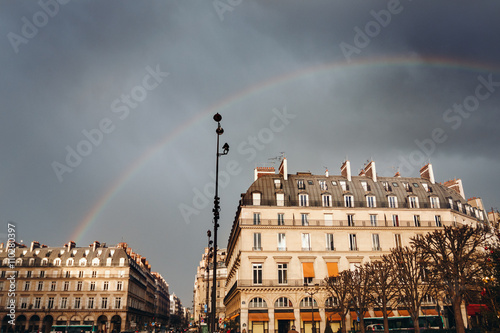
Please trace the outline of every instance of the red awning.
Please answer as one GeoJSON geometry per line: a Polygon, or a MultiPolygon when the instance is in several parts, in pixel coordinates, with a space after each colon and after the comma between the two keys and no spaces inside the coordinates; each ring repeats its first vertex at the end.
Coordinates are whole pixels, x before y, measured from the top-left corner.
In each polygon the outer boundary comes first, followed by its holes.
{"type": "Polygon", "coordinates": [[[488,311],[488,307],[484,304],[471,304],[467,305],[467,315],[471,316],[476,315],[482,313],[480,312],[488,311]]]}

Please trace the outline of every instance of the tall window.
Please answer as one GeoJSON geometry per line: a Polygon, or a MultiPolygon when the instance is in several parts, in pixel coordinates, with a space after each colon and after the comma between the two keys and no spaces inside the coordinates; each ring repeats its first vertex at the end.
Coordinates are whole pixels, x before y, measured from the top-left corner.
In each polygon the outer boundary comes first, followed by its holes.
{"type": "Polygon", "coordinates": [[[105,281],[103,285],[103,290],[106,291],[109,289],[109,281],[105,281]]]}
{"type": "Polygon", "coordinates": [[[401,235],[399,234],[395,234],[395,246],[398,248],[402,247],[401,235]]]}
{"type": "Polygon", "coordinates": [[[63,297],[62,296],[60,305],[61,309],[66,309],[67,307],[67,297],[63,297]]]}
{"type": "Polygon", "coordinates": [[[430,197],[431,208],[435,208],[436,209],[440,208],[439,199],[438,197],[430,197]]]}
{"type": "Polygon", "coordinates": [[[326,250],[332,251],[335,250],[334,243],[334,239],[333,234],[329,233],[327,233],[326,236],[326,250]]]}
{"type": "Polygon", "coordinates": [[[121,307],[121,297],[116,297],[115,300],[115,307],[116,309],[120,309],[121,307]]]}
{"type": "Polygon", "coordinates": [[[25,281],[24,287],[24,291],[29,291],[30,287],[30,281],[25,281]]]}
{"type": "Polygon", "coordinates": [[[278,233],[278,251],[286,251],[286,238],[285,233],[278,233]]]}
{"type": "Polygon", "coordinates": [[[303,189],[301,190],[305,189],[305,185],[304,180],[297,180],[297,188],[299,189],[303,189]]]}
{"type": "Polygon", "coordinates": [[[81,297],[75,297],[74,308],[75,309],[80,309],[81,303],[81,297]]]}
{"type": "Polygon", "coordinates": [[[56,281],[52,281],[51,284],[50,292],[51,291],[55,291],[56,289],[56,281]]]}
{"type": "Polygon", "coordinates": [[[301,220],[302,226],[307,226],[309,225],[308,218],[308,214],[301,214],[301,220]]]}
{"type": "Polygon", "coordinates": [[[311,234],[306,233],[302,234],[302,250],[305,251],[310,251],[311,249],[310,235],[311,234]]]}
{"type": "Polygon", "coordinates": [[[47,305],[48,309],[53,309],[54,307],[54,297],[49,297],[48,300],[47,305]]]}
{"type": "Polygon", "coordinates": [[[358,249],[357,245],[356,234],[349,234],[349,250],[352,251],[357,251],[358,249]]]}
{"type": "Polygon", "coordinates": [[[388,199],[389,204],[389,208],[397,208],[397,197],[395,196],[389,196],[388,199]]]}
{"type": "Polygon", "coordinates": [[[121,291],[122,289],[123,284],[122,281],[118,281],[117,284],[117,291],[121,291]]]}
{"type": "Polygon", "coordinates": [[[376,207],[376,203],[375,196],[368,196],[366,197],[367,203],[367,207],[373,208],[376,207]]]}
{"type": "Polygon", "coordinates": [[[341,187],[344,192],[348,190],[348,188],[346,182],[347,181],[339,181],[341,187]]]}
{"type": "Polygon", "coordinates": [[[282,193],[277,193],[276,196],[277,206],[284,206],[284,200],[285,202],[284,195],[283,193],[282,193]]]}
{"type": "Polygon", "coordinates": [[[409,202],[409,208],[419,208],[418,202],[418,198],[419,197],[411,196],[408,198],[409,202]]]}
{"type": "Polygon", "coordinates": [[[261,251],[262,250],[261,245],[261,233],[254,233],[254,243],[253,250],[257,251],[261,251]]]}
{"type": "Polygon", "coordinates": [[[41,297],[35,297],[34,302],[33,308],[34,307],[36,309],[40,309],[41,303],[41,297]]]}
{"type": "Polygon", "coordinates": [[[278,266],[278,284],[287,284],[287,263],[279,263],[278,266]]]}
{"type": "Polygon", "coordinates": [[[372,234],[372,247],[374,251],[380,251],[381,249],[380,247],[379,234],[372,234]]]}
{"type": "Polygon", "coordinates": [[[395,227],[399,227],[400,226],[399,221],[399,216],[397,215],[392,215],[393,222],[393,226],[395,227]]]}
{"type": "Polygon", "coordinates": [[[333,214],[324,214],[324,218],[325,226],[333,226],[333,214]]]}
{"type": "Polygon", "coordinates": [[[414,215],[413,218],[414,222],[414,226],[416,227],[420,227],[421,225],[420,220],[420,216],[418,215],[414,215]]]}
{"type": "Polygon", "coordinates": [[[97,271],[92,271],[92,278],[96,278],[97,276],[97,271]]]}
{"type": "MultiPolygon", "coordinates": [[[[78,281],[77,284],[77,291],[82,291],[82,286],[83,282],[82,281],[78,281]]],[[[68,286],[69,288],[69,284],[68,282],[68,286]]]]}
{"type": "Polygon", "coordinates": [[[370,214],[370,224],[372,227],[376,227],[377,225],[377,215],[372,214],[371,216],[370,214]]]}
{"type": "Polygon", "coordinates": [[[363,189],[365,192],[368,191],[368,186],[366,181],[361,181],[361,185],[363,189]]]}
{"type": "Polygon", "coordinates": [[[43,281],[39,281],[38,284],[37,291],[42,291],[43,289],[43,281]]]}
{"type": "Polygon", "coordinates": [[[281,189],[282,187],[281,180],[279,179],[274,179],[274,183],[275,189],[281,189]]]}
{"type": "Polygon", "coordinates": [[[276,214],[278,215],[278,225],[282,225],[286,224],[284,222],[284,215],[285,214],[281,213],[276,214]]]}
{"type": "Polygon", "coordinates": [[[355,226],[354,217],[354,215],[352,214],[348,214],[347,216],[348,226],[353,227],[355,226]]]}
{"type": "Polygon", "coordinates": [[[322,191],[326,191],[328,188],[327,184],[325,180],[320,180],[319,182],[320,188],[322,191]]]}
{"type": "Polygon", "coordinates": [[[308,195],[306,194],[299,194],[299,206],[308,206],[309,204],[308,199],[308,195]]]}
{"type": "Polygon", "coordinates": [[[261,204],[261,193],[252,193],[253,205],[258,206],[261,204]]]}
{"type": "Polygon", "coordinates": [[[93,297],[89,297],[88,300],[88,309],[93,309],[94,307],[95,298],[93,297]]]}
{"type": "Polygon", "coordinates": [[[323,194],[322,197],[322,201],[323,207],[330,207],[332,206],[331,201],[331,195],[325,194],[323,194]]]}
{"type": "Polygon", "coordinates": [[[95,281],[92,281],[90,284],[90,291],[95,291],[95,285],[96,285],[95,281]]]}
{"type": "Polygon", "coordinates": [[[254,264],[252,265],[253,271],[253,284],[262,284],[262,264],[260,263],[256,264],[254,264]]]}
{"type": "Polygon", "coordinates": [[[83,278],[84,276],[84,271],[79,271],[79,278],[83,278]]]}
{"type": "Polygon", "coordinates": [[[267,305],[264,299],[263,299],[259,297],[255,297],[257,298],[253,298],[249,303],[249,308],[266,308],[267,306],[267,305]]]}
{"type": "Polygon", "coordinates": [[[441,218],[441,216],[440,215],[436,215],[435,217],[435,221],[436,227],[442,227],[441,218]]]}
{"type": "Polygon", "coordinates": [[[344,197],[345,207],[353,207],[353,196],[349,195],[345,195],[344,197]]]}
{"type": "Polygon", "coordinates": [[[261,218],[259,217],[261,217],[260,213],[254,213],[253,216],[253,224],[256,225],[260,225],[261,223],[261,218]]]}
{"type": "Polygon", "coordinates": [[[102,297],[101,302],[101,309],[107,309],[108,305],[108,298],[106,297],[102,297]]]}

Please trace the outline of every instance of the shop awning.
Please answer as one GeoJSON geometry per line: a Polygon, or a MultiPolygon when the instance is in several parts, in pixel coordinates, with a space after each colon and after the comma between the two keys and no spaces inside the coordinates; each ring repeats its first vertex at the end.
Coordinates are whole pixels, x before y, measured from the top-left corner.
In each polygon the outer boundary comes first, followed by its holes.
{"type": "Polygon", "coordinates": [[[337,312],[326,312],[326,316],[329,321],[340,321],[341,319],[341,317],[339,313],[337,312]]]}
{"type": "Polygon", "coordinates": [[[229,316],[229,320],[233,320],[234,319],[240,315],[239,313],[238,313],[234,315],[230,317],[229,316]]]}
{"type": "Polygon", "coordinates": [[[422,313],[426,316],[437,316],[438,314],[437,310],[435,309],[422,309],[422,313]]]}
{"type": "Polygon", "coordinates": [[[260,322],[269,321],[269,318],[268,313],[248,313],[249,318],[249,322],[250,321],[260,322]]]}
{"type": "MultiPolygon", "coordinates": [[[[302,312],[300,313],[301,317],[301,320],[304,321],[312,321],[312,317],[311,312],[302,312]]],[[[318,312],[314,312],[314,321],[321,321],[321,318],[319,313],[318,312]]]]}
{"type": "Polygon", "coordinates": [[[314,272],[314,268],[313,263],[305,262],[303,264],[302,262],[303,268],[303,272],[304,276],[302,277],[307,278],[314,278],[315,276],[314,272]]]}
{"type": "Polygon", "coordinates": [[[484,304],[470,304],[468,305],[467,306],[467,315],[471,316],[476,315],[482,313],[480,312],[488,311],[488,309],[486,305],[484,304]]]}
{"type": "Polygon", "coordinates": [[[328,262],[327,264],[328,276],[331,277],[337,277],[338,275],[338,263],[334,262],[328,262]]]}
{"type": "Polygon", "coordinates": [[[398,310],[399,316],[410,316],[409,312],[408,310],[400,309],[402,310],[398,310]]]}
{"type": "MultiPolygon", "coordinates": [[[[356,312],[354,311],[352,311],[350,312],[351,316],[351,320],[356,320],[358,317],[356,312]]],[[[364,314],[364,318],[370,318],[370,315],[368,311],[367,310],[364,314]]]]}
{"type": "MultiPolygon", "coordinates": [[[[383,311],[376,311],[378,310],[374,311],[374,314],[376,318],[383,318],[383,311]]],[[[391,310],[389,311],[388,312],[388,317],[390,317],[394,316],[394,314],[392,310],[391,310]]]]}
{"type": "Polygon", "coordinates": [[[275,320],[295,320],[295,317],[293,312],[275,312],[274,315],[275,320]]]}

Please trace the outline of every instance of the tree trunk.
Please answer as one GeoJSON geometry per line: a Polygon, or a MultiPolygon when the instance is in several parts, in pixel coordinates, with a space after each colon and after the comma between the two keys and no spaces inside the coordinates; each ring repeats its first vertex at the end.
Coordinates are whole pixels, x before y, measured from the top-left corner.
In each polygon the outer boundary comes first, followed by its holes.
{"type": "Polygon", "coordinates": [[[341,330],[343,333],[347,333],[346,330],[346,316],[342,316],[341,314],[341,330]]]}
{"type": "Polygon", "coordinates": [[[418,312],[416,316],[417,317],[413,317],[412,315],[412,319],[414,323],[414,332],[416,333],[420,333],[419,319],[418,312]]]}
{"type": "Polygon", "coordinates": [[[456,332],[459,333],[465,333],[465,327],[462,314],[461,307],[461,303],[462,303],[461,299],[455,299],[453,302],[453,309],[455,318],[455,322],[456,332]]]}
{"type": "Polygon", "coordinates": [[[365,333],[366,332],[365,330],[364,317],[362,316],[360,316],[360,323],[361,333],[365,333]]]}
{"type": "Polygon", "coordinates": [[[385,312],[383,313],[384,333],[389,333],[389,324],[387,312],[385,312]]]}

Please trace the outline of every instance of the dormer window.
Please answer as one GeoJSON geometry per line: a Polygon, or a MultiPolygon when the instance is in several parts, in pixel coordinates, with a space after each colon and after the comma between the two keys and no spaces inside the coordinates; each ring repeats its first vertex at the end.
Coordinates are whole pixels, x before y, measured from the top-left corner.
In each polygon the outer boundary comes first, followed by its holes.
{"type": "Polygon", "coordinates": [[[368,191],[368,185],[366,181],[362,181],[360,182],[362,187],[365,192],[368,191]]]}
{"type": "Polygon", "coordinates": [[[69,258],[66,263],[67,266],[73,266],[74,262],[74,259],[70,258],[69,258]]]}
{"type": "Polygon", "coordinates": [[[461,202],[457,202],[458,211],[462,211],[462,203],[461,202]]]}
{"type": "Polygon", "coordinates": [[[327,184],[325,180],[320,180],[319,183],[320,188],[322,191],[326,191],[328,188],[327,184]]]}
{"type": "Polygon", "coordinates": [[[367,207],[372,208],[376,207],[376,197],[372,195],[370,195],[366,197],[367,205],[367,207]]]}
{"type": "Polygon", "coordinates": [[[335,181],[333,181],[331,182],[333,186],[337,186],[337,182],[335,181]]]}
{"type": "Polygon", "coordinates": [[[285,198],[283,193],[276,193],[276,202],[277,206],[284,206],[284,204],[285,198]]]}
{"type": "Polygon", "coordinates": [[[389,208],[397,208],[398,206],[397,201],[397,197],[395,196],[388,196],[388,200],[389,208]]]}
{"type": "Polygon", "coordinates": [[[392,190],[388,182],[382,182],[382,183],[384,190],[388,192],[392,190]]]}
{"type": "Polygon", "coordinates": [[[308,194],[299,194],[299,206],[309,206],[308,194]]]}
{"type": "Polygon", "coordinates": [[[349,190],[348,186],[347,185],[346,181],[339,181],[340,185],[342,188],[342,189],[344,192],[349,190]]]}
{"type": "Polygon", "coordinates": [[[281,180],[279,179],[274,179],[274,183],[275,189],[281,189],[282,187],[281,180]]]}
{"type": "Polygon", "coordinates": [[[440,208],[439,199],[438,197],[430,197],[430,202],[431,208],[438,209],[440,208]]]}
{"type": "Polygon", "coordinates": [[[354,205],[353,196],[349,195],[345,195],[344,198],[345,207],[353,207],[354,205]]]}
{"type": "Polygon", "coordinates": [[[305,189],[305,185],[304,180],[297,180],[297,185],[298,189],[303,189],[301,190],[305,189]]]}
{"type": "Polygon", "coordinates": [[[252,195],[253,205],[258,206],[261,204],[261,193],[256,192],[252,193],[252,195]]]}
{"type": "Polygon", "coordinates": [[[100,262],[99,258],[94,258],[92,261],[92,266],[99,266],[100,262]]]}
{"type": "Polygon", "coordinates": [[[429,187],[427,183],[422,183],[422,186],[426,192],[429,192],[429,187]]]}
{"type": "Polygon", "coordinates": [[[409,196],[411,197],[408,197],[409,208],[419,208],[418,197],[414,196],[409,196]]]}
{"type": "Polygon", "coordinates": [[[331,207],[332,205],[332,200],[331,195],[327,194],[323,194],[322,197],[323,208],[324,207],[331,207]]]}
{"type": "Polygon", "coordinates": [[[81,260],[80,258],[79,265],[80,266],[86,266],[87,262],[88,261],[84,258],[82,258],[81,260]]]}

